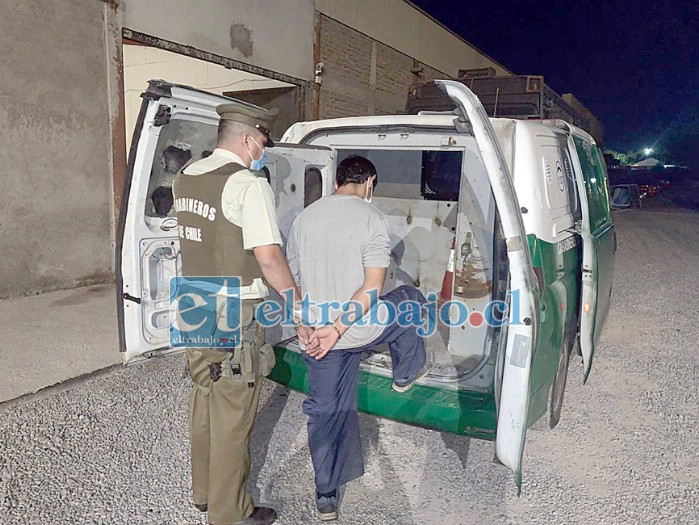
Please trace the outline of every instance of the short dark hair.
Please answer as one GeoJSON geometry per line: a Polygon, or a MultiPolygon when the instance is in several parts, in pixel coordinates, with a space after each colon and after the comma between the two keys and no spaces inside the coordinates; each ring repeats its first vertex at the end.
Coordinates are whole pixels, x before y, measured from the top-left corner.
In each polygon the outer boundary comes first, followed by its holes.
{"type": "Polygon", "coordinates": [[[217,141],[218,145],[225,141],[233,132],[235,125],[234,121],[224,119],[220,119],[217,131],[217,141]]]}
{"type": "Polygon", "coordinates": [[[238,135],[242,135],[245,131],[254,137],[257,133],[262,136],[265,137],[263,133],[254,127],[242,123],[237,121],[226,119],[220,119],[217,131],[217,144],[220,145],[227,140],[238,135]]]}
{"type": "MultiPolygon", "coordinates": [[[[367,181],[370,177],[378,175],[372,162],[364,157],[357,155],[350,155],[339,163],[336,175],[336,181],[339,187],[351,183],[361,184],[367,181]]],[[[376,178],[373,184],[376,185],[376,178]]]]}

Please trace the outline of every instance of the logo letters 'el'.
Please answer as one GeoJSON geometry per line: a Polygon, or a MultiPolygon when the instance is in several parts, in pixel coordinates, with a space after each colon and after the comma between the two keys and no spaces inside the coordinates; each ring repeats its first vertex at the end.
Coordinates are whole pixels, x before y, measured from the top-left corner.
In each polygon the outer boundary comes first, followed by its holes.
{"type": "Polygon", "coordinates": [[[195,325],[191,325],[183,319],[182,314],[196,309],[206,305],[206,302],[201,295],[193,293],[185,293],[176,298],[175,305],[175,309],[177,324],[181,331],[193,331],[199,329],[206,321],[206,317],[199,323],[195,325]],[[179,306],[180,301],[186,297],[191,298],[194,304],[194,306],[181,310],[179,306]]]}

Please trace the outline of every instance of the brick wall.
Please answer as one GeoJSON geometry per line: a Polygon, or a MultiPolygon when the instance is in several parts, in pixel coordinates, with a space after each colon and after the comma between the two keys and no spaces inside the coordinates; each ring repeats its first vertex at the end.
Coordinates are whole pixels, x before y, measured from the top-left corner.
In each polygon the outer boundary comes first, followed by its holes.
{"type": "Polygon", "coordinates": [[[412,58],[366,36],[324,15],[320,15],[320,33],[319,52],[320,60],[324,65],[320,95],[320,118],[333,118],[353,116],[403,113],[409,88],[417,81],[428,80],[436,78],[450,78],[450,76],[431,67],[420,63],[412,58]],[[421,67],[422,71],[419,76],[411,72],[412,67],[421,67]]]}

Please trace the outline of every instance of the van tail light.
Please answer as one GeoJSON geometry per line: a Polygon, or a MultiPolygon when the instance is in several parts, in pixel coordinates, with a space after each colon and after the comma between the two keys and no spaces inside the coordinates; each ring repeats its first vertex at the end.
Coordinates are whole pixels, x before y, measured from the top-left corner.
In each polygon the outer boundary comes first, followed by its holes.
{"type": "Polygon", "coordinates": [[[584,312],[586,313],[590,313],[591,308],[589,303],[585,303],[584,306],[584,312]]]}

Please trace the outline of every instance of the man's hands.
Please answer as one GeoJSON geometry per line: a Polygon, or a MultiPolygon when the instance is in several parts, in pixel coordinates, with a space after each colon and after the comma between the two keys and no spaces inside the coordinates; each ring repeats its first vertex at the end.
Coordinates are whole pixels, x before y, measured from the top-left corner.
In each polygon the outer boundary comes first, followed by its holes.
{"type": "Polygon", "coordinates": [[[340,337],[336,329],[331,325],[324,326],[320,328],[314,328],[300,324],[296,326],[296,331],[299,338],[303,343],[307,354],[317,360],[322,359],[336,344],[340,337]]]}
{"type": "MultiPolygon", "coordinates": [[[[318,360],[322,359],[326,354],[334,348],[342,334],[343,334],[350,328],[341,321],[338,327],[338,318],[335,323],[320,327],[315,329],[310,336],[310,344],[306,344],[306,351],[308,355],[318,360]]],[[[351,299],[352,303],[359,303],[361,307],[359,314],[359,318],[363,317],[366,312],[368,312],[372,305],[372,297],[377,297],[384,284],[386,275],[386,268],[382,267],[366,267],[364,270],[364,284],[353,295],[351,299]],[[375,291],[375,295],[371,294],[375,291]]]]}
{"type": "Polygon", "coordinates": [[[310,337],[311,345],[306,347],[306,351],[308,355],[318,360],[322,359],[336,344],[340,336],[339,334],[333,325],[327,325],[314,330],[310,337]]]}
{"type": "Polygon", "coordinates": [[[311,341],[311,336],[315,330],[313,328],[299,323],[296,327],[296,331],[299,338],[303,343],[306,346],[307,352],[310,347],[314,349],[318,347],[318,341],[311,341]]]}

